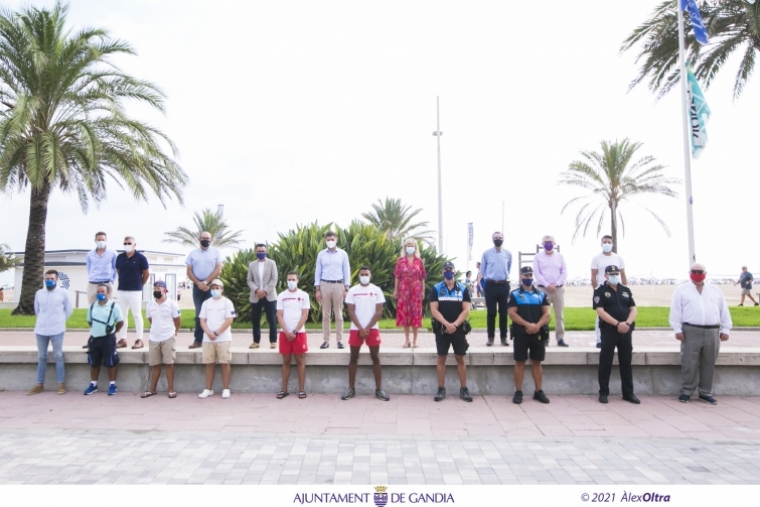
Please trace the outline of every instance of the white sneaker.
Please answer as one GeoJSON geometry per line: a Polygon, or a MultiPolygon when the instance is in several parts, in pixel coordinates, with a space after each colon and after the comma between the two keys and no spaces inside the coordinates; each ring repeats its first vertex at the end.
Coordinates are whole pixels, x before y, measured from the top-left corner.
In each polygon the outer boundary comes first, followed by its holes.
{"type": "Polygon", "coordinates": [[[224,399],[226,399],[230,397],[231,395],[230,390],[228,389],[224,389],[222,392],[221,397],[224,399]]]}
{"type": "Polygon", "coordinates": [[[202,399],[213,395],[214,394],[213,390],[204,389],[204,391],[197,396],[202,399]]]}

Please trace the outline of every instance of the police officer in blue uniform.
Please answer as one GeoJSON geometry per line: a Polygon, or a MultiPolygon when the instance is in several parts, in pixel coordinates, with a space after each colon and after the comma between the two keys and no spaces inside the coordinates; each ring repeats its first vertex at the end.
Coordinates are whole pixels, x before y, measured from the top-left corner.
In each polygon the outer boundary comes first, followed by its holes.
{"type": "Polygon", "coordinates": [[[443,267],[444,281],[438,283],[432,288],[429,296],[431,313],[433,318],[432,325],[435,334],[438,357],[437,366],[438,391],[433,400],[439,402],[446,396],[445,383],[445,376],[446,360],[449,349],[453,348],[457,365],[457,371],[460,381],[460,398],[468,402],[474,401],[468,390],[466,379],[466,368],[464,357],[469,346],[466,337],[469,330],[469,324],[466,320],[469,314],[471,298],[470,289],[455,280],[455,268],[453,262],[446,262],[443,267]]]}
{"type": "Polygon", "coordinates": [[[600,321],[601,347],[598,370],[599,388],[599,402],[608,404],[609,382],[615,349],[617,347],[623,399],[635,404],[641,403],[633,392],[632,365],[632,332],[634,328],[637,309],[631,292],[629,288],[620,284],[620,271],[618,266],[610,265],[605,268],[605,276],[606,282],[595,290],[593,300],[593,308],[597,311],[600,321]]]}
{"type": "Polygon", "coordinates": [[[549,303],[546,294],[535,288],[532,267],[527,266],[520,268],[520,286],[510,293],[507,305],[509,316],[513,323],[511,332],[513,341],[515,366],[514,370],[515,392],[513,399],[514,404],[520,404],[523,398],[522,387],[525,363],[530,357],[535,388],[533,399],[545,404],[550,402],[542,389],[542,370],[541,363],[545,358],[545,348],[549,338],[548,323],[550,319],[549,303]]]}

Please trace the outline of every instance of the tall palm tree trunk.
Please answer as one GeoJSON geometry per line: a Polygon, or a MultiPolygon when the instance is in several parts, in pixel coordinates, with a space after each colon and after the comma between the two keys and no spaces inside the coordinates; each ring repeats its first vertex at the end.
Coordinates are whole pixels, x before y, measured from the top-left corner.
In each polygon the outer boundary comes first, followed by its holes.
{"type": "Polygon", "coordinates": [[[38,189],[31,188],[30,209],[28,229],[23,262],[23,272],[21,292],[18,306],[13,310],[12,315],[34,315],[34,299],[36,291],[42,287],[44,272],[45,230],[51,186],[46,182],[38,189]]]}
{"type": "Polygon", "coordinates": [[[617,253],[618,248],[617,235],[616,210],[616,205],[615,201],[610,203],[611,219],[611,233],[613,245],[613,252],[617,253]]]}

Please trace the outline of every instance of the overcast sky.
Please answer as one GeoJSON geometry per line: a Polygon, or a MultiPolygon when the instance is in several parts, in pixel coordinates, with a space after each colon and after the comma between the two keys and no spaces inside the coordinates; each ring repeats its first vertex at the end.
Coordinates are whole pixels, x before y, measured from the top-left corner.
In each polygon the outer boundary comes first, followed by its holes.
{"type": "MultiPolygon", "coordinates": [[[[684,178],[680,99],[677,90],[659,101],[644,87],[626,91],[636,73],[635,54],[618,54],[621,43],[661,0],[427,1],[244,1],[73,0],[70,5],[70,25],[103,27],[135,46],[139,56],[117,59],[123,70],[158,84],[168,94],[166,117],[136,106],[130,113],[163,129],[179,146],[181,164],[190,177],[183,207],[173,201],[164,209],[156,199],[137,203],[111,182],[107,201],[83,216],[75,196],[56,191],[51,199],[47,231],[47,249],[92,248],[94,231],[106,230],[114,246],[127,234],[136,236],[140,249],[185,252],[186,248],[161,243],[163,232],[191,223],[191,212],[223,204],[230,227],[243,230],[247,245],[277,239],[277,233],[314,220],[346,226],[386,195],[423,209],[422,218],[437,230],[436,98],[441,97],[444,250],[466,269],[467,222],[475,223],[474,255],[469,267],[490,244],[491,232],[502,228],[502,201],[507,202],[504,223],[505,246],[514,253],[532,250],[544,234],[554,234],[566,257],[571,276],[589,277],[590,258],[601,250],[595,231],[571,244],[575,211],[560,214],[561,207],[579,191],[556,185],[560,174],[584,150],[598,150],[600,141],[628,138],[644,144],[640,154],[654,156],[669,176],[684,178]]],[[[757,113],[760,100],[758,75],[735,103],[731,93],[737,62],[731,61],[705,95],[712,112],[707,149],[693,167],[697,257],[714,274],[738,275],[742,263],[760,275],[760,235],[758,229],[757,113]]],[[[678,198],[642,197],[623,204],[627,235],[618,242],[630,275],[685,276],[688,265],[685,202],[681,185],[678,198]],[[641,206],[655,210],[671,228],[670,239],[641,206]]],[[[22,251],[26,237],[29,194],[0,195],[0,241],[22,251]]],[[[33,0],[34,6],[53,5],[52,1],[33,0]]]]}

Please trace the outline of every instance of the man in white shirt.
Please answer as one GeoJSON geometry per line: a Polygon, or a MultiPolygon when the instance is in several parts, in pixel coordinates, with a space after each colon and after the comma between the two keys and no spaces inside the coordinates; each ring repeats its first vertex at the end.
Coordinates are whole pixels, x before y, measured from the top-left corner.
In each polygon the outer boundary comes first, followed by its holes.
{"type": "Polygon", "coordinates": [[[230,397],[229,385],[231,374],[231,343],[232,339],[230,327],[236,315],[233,303],[227,298],[222,296],[224,288],[223,282],[219,279],[215,279],[209,285],[210,298],[205,300],[202,305],[199,316],[202,329],[204,333],[202,345],[202,361],[206,366],[205,374],[206,380],[206,387],[203,392],[198,395],[199,398],[206,398],[214,394],[212,388],[215,372],[215,363],[218,362],[221,366],[223,389],[221,397],[225,399],[230,397]]]}
{"type": "MultiPolygon", "coordinates": [[[[627,287],[627,278],[625,270],[625,264],[621,256],[616,253],[613,243],[612,236],[606,235],[601,239],[602,252],[593,258],[591,264],[591,278],[592,292],[595,292],[598,287],[605,284],[606,280],[605,275],[605,269],[609,266],[613,265],[618,267],[622,284],[627,287]]],[[[595,322],[596,347],[601,349],[601,334],[599,326],[599,320],[598,317],[595,322]]]]}
{"type": "Polygon", "coordinates": [[[706,270],[704,265],[696,263],[691,266],[690,275],[691,280],[677,287],[673,295],[670,312],[669,321],[677,339],[681,342],[682,389],[678,401],[685,403],[689,402],[691,396],[698,390],[700,400],[713,405],[718,403],[713,397],[713,386],[714,370],[720,347],[720,342],[728,340],[732,321],[724,295],[715,285],[705,282],[706,270]]]}
{"type": "Polygon", "coordinates": [[[294,356],[296,361],[299,386],[299,398],[303,400],[307,396],[305,390],[305,364],[302,356],[308,351],[307,338],[304,325],[307,319],[310,306],[308,294],[298,288],[298,274],[292,271],[287,274],[286,280],[288,288],[277,296],[277,301],[276,305],[278,322],[281,329],[279,336],[279,351],[282,356],[282,390],[276,395],[279,400],[289,395],[288,383],[291,367],[291,356],[294,356]]]}
{"type": "Polygon", "coordinates": [[[176,398],[177,394],[173,389],[174,371],[174,365],[176,354],[176,337],[181,324],[180,311],[176,301],[168,298],[166,283],[162,281],[156,281],[153,286],[153,300],[149,302],[146,308],[146,315],[151,325],[149,337],[149,364],[151,368],[151,387],[141,397],[146,398],[157,394],[157,387],[162,364],[166,364],[166,374],[168,393],[168,398],[176,398]]]}
{"type": "Polygon", "coordinates": [[[381,379],[381,365],[379,359],[379,349],[381,341],[378,323],[382,315],[385,298],[381,289],[370,283],[371,273],[369,266],[362,266],[359,271],[360,284],[351,288],[347,294],[346,301],[349,316],[351,323],[349,338],[350,353],[349,372],[349,387],[340,399],[345,400],[355,397],[355,381],[359,354],[362,344],[366,341],[371,357],[376,386],[375,397],[384,401],[388,401],[389,397],[382,388],[381,379]]]}

